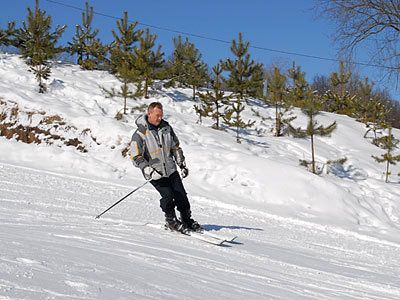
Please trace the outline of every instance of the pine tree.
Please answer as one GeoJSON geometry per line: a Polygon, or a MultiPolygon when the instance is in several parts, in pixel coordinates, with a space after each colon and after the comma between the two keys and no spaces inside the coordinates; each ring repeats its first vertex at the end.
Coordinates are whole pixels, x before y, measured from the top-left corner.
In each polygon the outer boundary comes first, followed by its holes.
{"type": "Polygon", "coordinates": [[[311,147],[311,162],[307,161],[301,161],[301,164],[307,166],[311,165],[311,169],[314,174],[316,174],[315,157],[315,136],[329,136],[337,127],[336,121],[329,125],[325,127],[321,125],[318,126],[318,122],[314,119],[319,113],[322,107],[321,101],[317,97],[312,91],[308,90],[306,99],[304,107],[301,111],[308,116],[308,124],[306,129],[296,128],[290,127],[290,131],[294,136],[299,138],[310,137],[311,147]]]}
{"type": "Polygon", "coordinates": [[[262,65],[255,63],[250,57],[248,51],[250,44],[249,42],[244,42],[240,32],[237,41],[234,39],[231,44],[230,50],[235,57],[235,59],[228,59],[222,62],[221,63],[223,70],[229,72],[229,77],[223,81],[232,93],[231,95],[230,108],[226,109],[223,119],[226,125],[236,127],[237,138],[236,139],[238,143],[240,142],[239,133],[239,128],[248,128],[253,126],[255,122],[250,120],[246,123],[241,119],[241,114],[245,107],[243,104],[243,100],[247,100],[244,97],[261,95],[262,91],[263,81],[262,65]]]}
{"type": "Polygon", "coordinates": [[[283,135],[285,124],[286,126],[296,117],[289,116],[288,118],[286,115],[291,109],[290,103],[288,103],[287,90],[286,83],[287,79],[280,71],[276,66],[273,73],[269,78],[267,88],[268,92],[267,101],[275,106],[275,136],[279,137],[283,135]]]}
{"type": "Polygon", "coordinates": [[[292,105],[300,108],[304,107],[305,102],[307,93],[309,86],[305,78],[305,73],[301,71],[300,65],[296,67],[295,63],[293,63],[293,67],[292,68],[288,70],[288,77],[293,80],[292,81],[291,87],[289,89],[289,93],[288,95],[289,101],[292,105]]]}
{"type": "Polygon", "coordinates": [[[135,29],[138,23],[137,21],[129,23],[128,18],[128,12],[124,12],[123,18],[118,20],[117,21],[117,26],[118,32],[112,30],[112,33],[114,40],[111,45],[111,71],[114,73],[118,72],[118,68],[124,63],[128,65],[132,70],[134,67],[134,52],[137,46],[136,45],[139,40],[139,38],[142,34],[142,30],[137,30],[135,29]]]}
{"type": "Polygon", "coordinates": [[[240,138],[240,129],[243,129],[252,127],[255,123],[255,121],[248,120],[248,123],[244,122],[240,114],[244,111],[245,107],[240,97],[236,97],[236,99],[231,100],[228,107],[226,109],[223,116],[223,120],[226,125],[230,127],[235,127],[236,129],[236,139],[237,143],[241,143],[240,138]]]}
{"type": "Polygon", "coordinates": [[[339,73],[335,72],[331,74],[330,79],[332,89],[327,92],[325,96],[326,106],[326,110],[340,114],[344,114],[353,117],[355,110],[355,101],[356,95],[351,95],[347,89],[347,85],[350,83],[351,73],[345,71],[344,64],[342,61],[340,64],[340,69],[339,73]]]}
{"type": "Polygon", "coordinates": [[[357,92],[356,105],[357,109],[355,113],[355,116],[358,121],[365,123],[369,122],[369,116],[368,118],[369,112],[369,105],[373,100],[373,84],[369,82],[369,80],[367,76],[363,81],[358,82],[357,92]]]}
{"type": "Polygon", "coordinates": [[[69,53],[73,55],[77,54],[77,63],[84,69],[91,70],[98,69],[101,64],[105,59],[107,50],[105,46],[103,46],[100,40],[96,38],[97,34],[99,33],[99,29],[92,30],[93,11],[93,7],[86,2],[86,8],[85,12],[82,12],[82,25],[76,25],[76,32],[73,38],[72,43],[68,43],[69,45],[69,53]]]}
{"type": "Polygon", "coordinates": [[[197,93],[200,99],[201,103],[200,105],[194,105],[196,111],[200,116],[200,122],[202,117],[211,117],[215,122],[212,127],[216,129],[220,129],[220,119],[223,115],[223,112],[221,110],[223,106],[229,104],[229,97],[225,95],[224,91],[222,90],[223,78],[222,74],[223,70],[220,64],[218,64],[212,68],[213,72],[213,78],[211,81],[212,91],[208,91],[205,93],[197,93]]]}
{"type": "Polygon", "coordinates": [[[164,53],[161,50],[161,46],[158,46],[156,51],[152,50],[155,44],[156,35],[151,35],[149,29],[147,29],[144,36],[142,35],[139,36],[139,47],[135,49],[135,63],[134,67],[137,72],[138,77],[140,81],[144,81],[144,97],[148,99],[148,87],[151,86],[156,75],[156,71],[161,68],[164,62],[163,57],[164,53]]]}
{"type": "Polygon", "coordinates": [[[16,46],[16,42],[14,38],[15,34],[16,36],[17,31],[15,28],[15,22],[9,22],[8,25],[7,29],[3,30],[4,29],[0,29],[0,45],[11,46],[9,45],[16,46]]]}
{"type": "Polygon", "coordinates": [[[377,131],[383,129],[387,127],[386,122],[389,112],[389,110],[384,103],[380,100],[378,95],[374,95],[373,90],[373,86],[366,77],[363,82],[360,82],[357,100],[357,108],[356,115],[357,119],[365,124],[368,129],[367,130],[364,136],[365,139],[371,130],[374,134],[374,141],[377,137],[377,131]]]}
{"type": "Polygon", "coordinates": [[[189,43],[186,48],[188,64],[186,70],[187,77],[186,80],[186,84],[192,88],[193,92],[192,100],[195,100],[196,90],[200,87],[206,85],[209,79],[208,68],[207,64],[202,61],[202,56],[199,50],[195,46],[194,44],[189,43]]]}
{"type": "Polygon", "coordinates": [[[225,81],[226,84],[230,91],[232,91],[234,95],[242,100],[249,96],[262,96],[263,78],[262,65],[254,62],[250,57],[248,51],[250,44],[249,42],[244,42],[241,33],[239,33],[238,41],[233,40],[230,49],[236,59],[228,59],[222,63],[223,69],[229,72],[229,77],[225,81]]]}
{"type": "Polygon", "coordinates": [[[199,97],[199,103],[193,106],[197,115],[199,116],[197,123],[202,124],[202,118],[205,117],[211,117],[213,110],[212,104],[209,99],[209,95],[212,96],[211,92],[210,91],[206,91],[206,93],[196,92],[199,97]]]}
{"type": "Polygon", "coordinates": [[[180,83],[182,86],[191,87],[193,91],[193,101],[195,98],[197,88],[205,85],[208,80],[208,67],[202,60],[202,55],[192,42],[191,44],[188,39],[183,42],[181,36],[178,37],[173,39],[174,47],[172,58],[169,63],[170,67],[169,72],[170,83],[167,85],[174,86],[176,82],[180,83]]]}
{"type": "Polygon", "coordinates": [[[136,44],[139,40],[142,34],[142,30],[134,30],[138,22],[129,23],[128,18],[128,13],[124,12],[123,18],[118,20],[117,23],[118,33],[113,30],[112,33],[114,37],[114,40],[111,46],[111,59],[110,57],[111,70],[116,76],[122,84],[119,91],[112,90],[108,91],[104,89],[109,95],[110,97],[119,96],[124,99],[124,103],[123,114],[126,114],[127,108],[127,98],[134,98],[140,95],[140,93],[138,89],[134,92],[130,90],[129,86],[130,84],[138,81],[138,73],[135,68],[135,56],[136,44]]]}
{"type": "Polygon", "coordinates": [[[373,156],[372,154],[372,156],[378,163],[386,162],[386,171],[385,173],[386,177],[385,181],[387,184],[390,173],[390,165],[396,165],[399,160],[400,162],[400,155],[393,155],[393,151],[396,149],[398,144],[399,144],[399,140],[395,138],[392,134],[392,129],[390,126],[388,129],[388,135],[386,136],[381,137],[376,140],[376,144],[380,146],[380,148],[387,150],[385,154],[381,155],[381,157],[373,156]]]}
{"type": "Polygon", "coordinates": [[[268,83],[268,93],[269,97],[268,99],[275,107],[275,136],[281,136],[282,127],[281,114],[282,116],[281,109],[286,88],[286,80],[285,76],[280,73],[279,69],[275,67],[273,75],[270,79],[268,83]]]}
{"type": "Polygon", "coordinates": [[[167,86],[175,86],[176,82],[180,83],[181,85],[185,85],[186,81],[186,72],[185,68],[187,64],[186,53],[185,47],[181,36],[173,38],[174,49],[171,60],[168,62],[169,66],[168,73],[169,81],[167,86]]]}
{"type": "Polygon", "coordinates": [[[26,22],[23,22],[23,27],[18,32],[18,39],[22,56],[26,61],[30,68],[34,73],[39,84],[39,92],[43,94],[46,90],[46,86],[43,81],[48,79],[50,77],[51,69],[50,59],[54,58],[56,54],[62,52],[62,48],[56,47],[57,42],[66,28],[65,26],[58,26],[54,32],[51,32],[51,16],[47,16],[45,11],[40,10],[39,5],[39,0],[36,0],[35,10],[33,11],[29,8],[26,22]]]}

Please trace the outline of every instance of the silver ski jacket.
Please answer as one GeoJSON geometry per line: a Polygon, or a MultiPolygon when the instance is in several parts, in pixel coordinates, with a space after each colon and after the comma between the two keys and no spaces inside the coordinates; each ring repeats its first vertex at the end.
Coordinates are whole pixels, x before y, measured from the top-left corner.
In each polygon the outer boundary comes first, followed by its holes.
{"type": "Polygon", "coordinates": [[[179,167],[183,165],[185,160],[182,150],[179,145],[179,141],[172,128],[167,121],[162,120],[159,126],[155,126],[148,123],[146,113],[136,119],[137,129],[133,135],[130,147],[131,155],[131,159],[134,165],[142,170],[147,166],[150,166],[157,170],[163,177],[168,177],[177,170],[176,163],[179,167]]]}

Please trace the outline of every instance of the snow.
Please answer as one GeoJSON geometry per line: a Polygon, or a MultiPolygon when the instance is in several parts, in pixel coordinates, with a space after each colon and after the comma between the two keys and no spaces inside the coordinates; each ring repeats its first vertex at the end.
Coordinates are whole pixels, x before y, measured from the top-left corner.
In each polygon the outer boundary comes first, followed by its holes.
{"type": "MultiPolygon", "coordinates": [[[[236,144],[234,131],[215,131],[208,119],[199,125],[193,109],[192,89],[164,89],[151,92],[151,100],[129,100],[128,107],[156,101],[163,102],[166,117],[180,138],[190,172],[184,183],[191,202],[194,217],[213,233],[238,236],[236,243],[218,247],[190,238],[144,226],[146,222],[161,223],[163,218],[158,202],[159,196],[152,186],[146,185],[99,219],[94,217],[144,182],[141,174],[121,152],[126,148],[135,129],[134,121],[140,112],[131,113],[119,122],[115,118],[123,103],[121,99],[106,98],[99,87],[118,87],[118,81],[108,73],[83,71],[74,65],[57,65],[53,70],[48,94],[38,94],[35,79],[18,56],[0,53],[0,100],[19,107],[18,124],[37,126],[44,116],[59,115],[66,124],[59,127],[57,133],[67,138],[78,136],[88,151],[84,153],[71,146],[56,142],[52,144],[27,144],[0,136],[0,299],[328,299],[400,299],[400,211],[399,166],[393,166],[389,184],[384,183],[385,166],[374,161],[370,156],[384,153],[364,137],[364,125],[348,117],[324,112],[317,119],[323,125],[337,120],[338,128],[330,137],[316,138],[317,161],[323,163],[330,159],[349,158],[345,164],[319,176],[314,175],[299,165],[299,159],[310,159],[309,140],[272,136],[273,119],[263,121],[246,108],[245,117],[256,121],[260,136],[253,128],[246,133],[241,144],[236,144]],[[31,111],[46,113],[28,118],[31,111]],[[82,134],[89,127],[90,134],[82,134]]],[[[265,117],[273,117],[273,109],[252,100],[252,108],[265,117]]],[[[294,125],[305,127],[306,119],[299,111],[295,111],[298,116],[294,125]]],[[[399,129],[394,131],[395,138],[400,138],[399,129]]]]}

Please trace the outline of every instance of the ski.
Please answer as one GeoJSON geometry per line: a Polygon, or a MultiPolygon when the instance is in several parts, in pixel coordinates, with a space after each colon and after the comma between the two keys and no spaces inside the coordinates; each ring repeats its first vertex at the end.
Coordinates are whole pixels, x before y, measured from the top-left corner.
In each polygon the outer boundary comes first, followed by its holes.
{"type": "Polygon", "coordinates": [[[164,228],[164,225],[151,223],[145,223],[146,226],[158,229],[163,229],[172,233],[180,234],[184,236],[192,237],[199,240],[203,241],[207,243],[219,246],[223,246],[226,242],[227,243],[231,242],[221,237],[205,234],[204,232],[186,231],[175,231],[164,228]]]}
{"type": "Polygon", "coordinates": [[[234,243],[237,238],[237,236],[228,236],[217,233],[216,233],[209,231],[204,230],[200,232],[202,234],[213,237],[220,239],[224,239],[226,242],[230,243],[234,243]]]}
{"type": "Polygon", "coordinates": [[[225,239],[222,239],[210,236],[207,235],[199,232],[190,231],[182,233],[203,241],[212,244],[220,246],[225,245],[223,244],[227,242],[225,239]]]}

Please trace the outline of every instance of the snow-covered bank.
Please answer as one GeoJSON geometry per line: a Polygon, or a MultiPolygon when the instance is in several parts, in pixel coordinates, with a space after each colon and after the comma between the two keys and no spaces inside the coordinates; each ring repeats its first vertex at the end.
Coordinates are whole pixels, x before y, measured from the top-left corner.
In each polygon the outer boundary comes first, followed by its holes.
{"type": "MultiPolygon", "coordinates": [[[[273,109],[253,100],[252,105],[266,120],[254,116],[249,106],[244,117],[256,120],[256,128],[245,134],[242,144],[236,144],[233,132],[211,130],[209,120],[198,125],[189,89],[164,89],[152,92],[149,100],[129,101],[129,108],[158,100],[165,106],[165,117],[172,125],[180,138],[190,172],[185,182],[195,217],[208,228],[237,235],[240,244],[227,248],[218,248],[182,237],[176,237],[138,225],[144,222],[160,222],[162,218],[156,191],[148,185],[97,221],[93,217],[143,182],[142,175],[123,154],[135,129],[134,120],[141,112],[130,113],[120,122],[114,117],[122,107],[122,100],[106,98],[99,88],[117,86],[118,81],[108,73],[81,71],[78,66],[59,65],[53,69],[49,94],[38,94],[35,80],[18,56],[0,54],[0,99],[7,114],[6,122],[11,120],[11,106],[18,106],[18,114],[13,113],[19,124],[37,126],[43,116],[59,116],[64,124],[44,124],[46,130],[65,138],[77,137],[87,151],[83,152],[58,140],[53,143],[29,144],[0,136],[0,166],[1,238],[0,297],[37,299],[53,298],[154,298],[165,299],[190,298],[201,299],[207,293],[210,299],[230,298],[339,299],[399,299],[400,197],[399,166],[393,167],[391,183],[385,184],[383,177],[384,165],[376,163],[370,156],[382,154],[382,150],[363,137],[365,130],[363,125],[348,117],[323,112],[317,120],[325,125],[337,120],[338,128],[330,138],[316,138],[317,161],[348,157],[347,162],[318,177],[299,166],[299,159],[310,158],[309,141],[287,137],[273,137],[270,130],[273,126],[273,109]]],[[[305,126],[306,118],[297,110],[296,126],[305,126]]],[[[394,130],[395,137],[400,138],[400,130],[394,130]]]]}
{"type": "MultiPolygon", "coordinates": [[[[349,158],[344,166],[332,169],[330,174],[318,177],[300,167],[298,161],[310,157],[309,141],[285,137],[277,138],[270,133],[274,120],[263,121],[253,115],[249,107],[245,112],[245,117],[256,120],[256,128],[261,135],[252,130],[245,136],[242,144],[235,143],[232,132],[222,132],[211,129],[207,119],[202,126],[198,124],[191,99],[191,90],[179,89],[165,89],[152,92],[153,98],[146,101],[129,101],[128,106],[133,107],[155,100],[163,102],[165,109],[165,117],[174,127],[180,138],[191,173],[186,183],[192,197],[205,197],[228,205],[233,204],[282,216],[287,216],[324,225],[342,226],[348,229],[381,234],[387,231],[390,238],[395,237],[400,224],[400,211],[399,207],[400,191],[397,175],[392,175],[390,185],[383,182],[384,165],[376,163],[370,156],[382,154],[382,150],[371,144],[370,140],[362,138],[365,131],[364,125],[346,116],[324,113],[319,116],[319,122],[326,124],[336,120],[339,126],[331,138],[318,138],[316,142],[317,160],[322,163],[330,159],[349,158]]],[[[120,122],[114,118],[122,106],[122,100],[106,98],[100,88],[117,86],[118,82],[114,77],[104,72],[97,71],[93,72],[80,70],[78,66],[61,65],[54,68],[50,83],[50,92],[44,95],[38,94],[35,80],[19,56],[2,54],[0,61],[0,98],[19,107],[19,119],[21,123],[38,122],[36,118],[26,116],[35,112],[40,112],[61,117],[66,128],[73,128],[63,136],[80,135],[84,146],[88,153],[82,153],[72,146],[58,145],[29,145],[1,138],[0,149],[0,161],[71,174],[97,176],[106,179],[119,178],[127,183],[133,180],[142,180],[141,175],[121,153],[128,147],[131,135],[135,129],[134,120],[140,113],[129,114],[120,122]]],[[[273,117],[274,110],[252,100],[253,108],[266,118],[273,117]]],[[[306,118],[297,110],[295,126],[306,125],[306,118]]],[[[397,174],[400,168],[395,166],[392,173],[397,174]]],[[[399,130],[395,130],[395,135],[399,137],[399,130]]]]}

